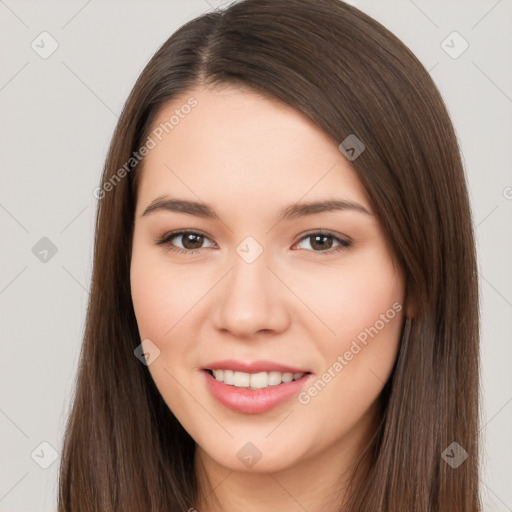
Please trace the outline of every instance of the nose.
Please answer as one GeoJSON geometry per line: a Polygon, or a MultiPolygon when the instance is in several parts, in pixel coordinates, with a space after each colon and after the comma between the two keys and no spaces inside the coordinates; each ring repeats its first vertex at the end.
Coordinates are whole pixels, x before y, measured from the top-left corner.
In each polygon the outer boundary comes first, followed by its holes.
{"type": "Polygon", "coordinates": [[[289,324],[290,318],[291,293],[277,276],[278,273],[267,259],[264,253],[251,263],[247,262],[236,253],[232,259],[231,269],[216,288],[216,293],[212,298],[213,306],[212,311],[214,325],[218,330],[231,333],[234,337],[248,339],[262,333],[272,333],[276,334],[286,330],[289,324]]]}

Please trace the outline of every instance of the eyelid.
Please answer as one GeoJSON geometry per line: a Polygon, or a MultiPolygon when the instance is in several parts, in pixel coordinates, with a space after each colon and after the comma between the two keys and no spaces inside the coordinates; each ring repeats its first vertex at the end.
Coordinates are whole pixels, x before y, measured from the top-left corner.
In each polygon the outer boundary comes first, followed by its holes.
{"type": "Polygon", "coordinates": [[[292,247],[313,236],[327,236],[338,242],[338,246],[322,251],[317,251],[303,249],[307,252],[322,255],[331,255],[344,250],[348,250],[353,244],[352,239],[343,235],[323,229],[315,229],[300,235],[296,242],[293,243],[292,247]]]}
{"type": "Polygon", "coordinates": [[[334,232],[326,229],[314,229],[301,234],[297,239],[298,242],[309,236],[316,235],[323,235],[330,236],[344,242],[348,243],[352,243],[352,239],[346,235],[339,233],[334,232]]]}
{"type": "MultiPolygon", "coordinates": [[[[161,237],[156,239],[155,242],[156,245],[164,245],[172,239],[181,235],[194,234],[199,235],[207,239],[214,244],[217,245],[211,237],[199,230],[193,229],[180,229],[182,230],[177,230],[169,232],[165,234],[161,237]]],[[[194,250],[188,250],[185,252],[194,252],[200,249],[194,250]]],[[[177,249],[182,249],[178,247],[177,249]]]]}

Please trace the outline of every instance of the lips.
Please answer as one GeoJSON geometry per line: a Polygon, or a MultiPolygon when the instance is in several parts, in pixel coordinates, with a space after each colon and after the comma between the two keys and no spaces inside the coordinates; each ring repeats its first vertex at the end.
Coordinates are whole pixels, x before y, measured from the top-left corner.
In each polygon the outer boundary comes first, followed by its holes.
{"type": "Polygon", "coordinates": [[[263,360],[247,362],[232,360],[223,360],[209,363],[202,368],[204,370],[229,370],[247,373],[251,373],[270,372],[275,371],[283,373],[290,373],[294,374],[299,373],[311,373],[311,369],[290,366],[275,362],[263,360]]]}
{"type": "MultiPolygon", "coordinates": [[[[299,393],[313,377],[310,370],[303,368],[295,367],[269,361],[242,362],[233,360],[224,360],[211,363],[201,369],[204,383],[211,394],[221,405],[239,413],[253,414],[264,413],[286,402],[299,393]],[[260,377],[262,373],[268,372],[269,375],[280,373],[289,377],[279,384],[269,385],[261,389],[242,387],[235,385],[230,385],[216,379],[213,372],[218,373],[237,373],[241,372],[252,379],[253,375],[260,377]]],[[[235,384],[241,384],[240,380],[235,384]]]]}
{"type": "Polygon", "coordinates": [[[223,406],[233,411],[240,413],[253,414],[264,413],[286,402],[299,393],[310,380],[311,374],[304,374],[300,379],[274,386],[270,386],[263,389],[250,389],[228,385],[218,381],[206,371],[201,372],[206,387],[214,398],[223,406]]]}

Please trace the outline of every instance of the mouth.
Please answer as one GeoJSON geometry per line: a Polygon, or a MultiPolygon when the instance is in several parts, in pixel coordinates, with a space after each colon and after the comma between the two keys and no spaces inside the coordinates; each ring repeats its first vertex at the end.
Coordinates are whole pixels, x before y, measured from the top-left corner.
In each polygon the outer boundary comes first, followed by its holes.
{"type": "Polygon", "coordinates": [[[205,371],[211,375],[216,381],[235,387],[255,390],[258,389],[264,389],[272,386],[276,386],[301,379],[304,375],[308,375],[312,372],[295,372],[297,373],[287,372],[271,371],[269,372],[265,371],[254,373],[248,373],[239,371],[235,371],[227,369],[206,369],[205,371]]]}
{"type": "Polygon", "coordinates": [[[253,414],[264,413],[286,403],[300,392],[312,378],[312,373],[308,371],[298,372],[260,371],[256,373],[241,372],[223,368],[204,368],[201,372],[205,381],[205,385],[211,395],[221,405],[237,413],[253,414]]]}

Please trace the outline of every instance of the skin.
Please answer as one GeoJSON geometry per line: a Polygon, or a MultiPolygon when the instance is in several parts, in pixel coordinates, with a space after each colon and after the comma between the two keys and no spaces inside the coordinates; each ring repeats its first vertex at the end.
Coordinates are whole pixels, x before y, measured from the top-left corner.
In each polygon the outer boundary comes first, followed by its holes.
{"type": "Polygon", "coordinates": [[[263,414],[244,414],[228,410],[211,395],[204,384],[201,368],[213,361],[227,358],[245,360],[265,359],[312,370],[308,383],[316,382],[349,349],[354,339],[396,303],[403,305],[405,284],[400,271],[395,270],[379,220],[373,215],[370,201],[352,165],[338,149],[338,144],[301,113],[276,100],[267,99],[247,89],[228,85],[214,88],[197,88],[177,97],[161,110],[153,126],[165,121],[193,95],[199,103],[145,157],[138,187],[131,266],[131,291],[141,340],[149,339],[161,352],[148,368],[166,403],[197,444],[196,467],[203,496],[208,496],[207,480],[213,484],[217,505],[210,496],[199,501],[195,509],[205,511],[335,510],[328,497],[344,486],[355,461],[378,420],[376,402],[396,359],[405,306],[354,356],[308,404],[299,403],[297,396],[263,414]],[[325,199],[346,199],[362,205],[371,215],[351,210],[325,212],[275,223],[279,212],[286,204],[325,199]],[[149,204],[160,195],[210,203],[219,214],[220,220],[161,210],[142,216],[149,204]],[[247,236],[252,236],[264,251],[249,265],[235,250],[247,236]],[[341,245],[331,236],[319,247],[308,234],[322,229],[352,243],[350,247],[332,254],[321,253],[341,245]],[[252,468],[245,467],[236,454],[247,442],[255,444],[263,456],[252,468]],[[181,229],[195,230],[206,236],[199,242],[181,235],[162,246],[155,243],[166,234],[181,229]],[[171,246],[187,251],[184,255],[168,250],[171,246]]]}

